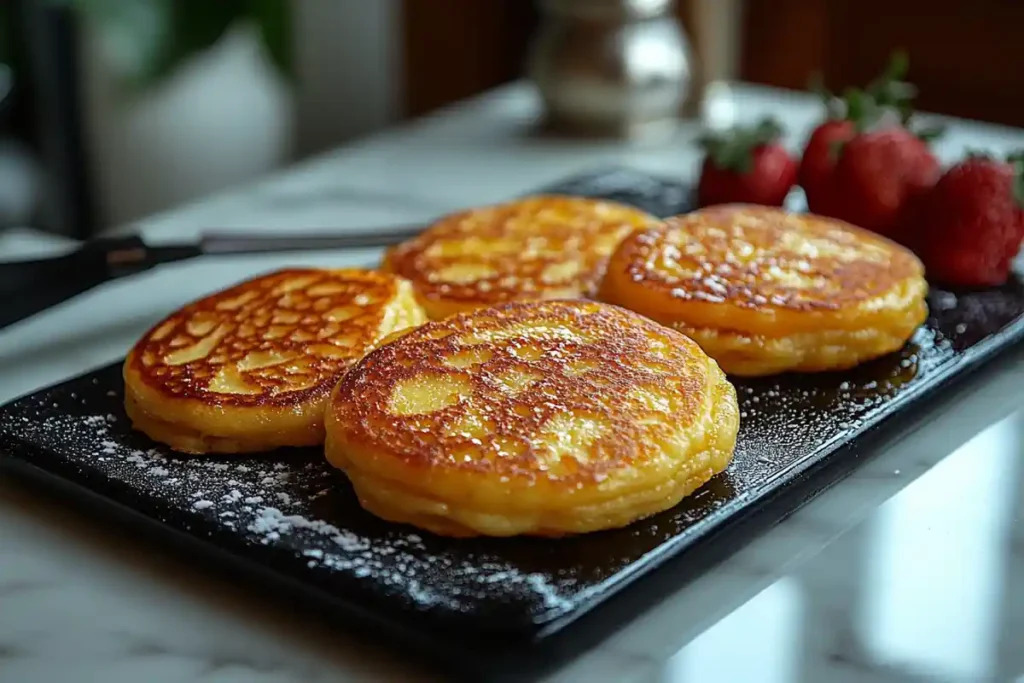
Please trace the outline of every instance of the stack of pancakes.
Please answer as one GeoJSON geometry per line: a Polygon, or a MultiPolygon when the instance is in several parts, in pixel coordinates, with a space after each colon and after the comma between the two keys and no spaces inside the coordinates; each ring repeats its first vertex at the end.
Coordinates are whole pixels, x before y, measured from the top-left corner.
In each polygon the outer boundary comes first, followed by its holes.
{"type": "Polygon", "coordinates": [[[834,220],[754,206],[721,206],[662,221],[630,207],[589,199],[543,196],[446,216],[414,239],[387,251],[381,270],[287,270],[260,277],[191,304],[158,323],[137,343],[125,361],[126,409],[137,429],[183,453],[226,454],[325,444],[326,460],[346,473],[365,508],[381,517],[451,536],[563,535],[619,527],[673,506],[729,465],[738,431],[737,396],[725,373],[743,376],[844,369],[900,348],[924,319],[926,286],[921,265],[909,251],[878,236],[834,220]]]}

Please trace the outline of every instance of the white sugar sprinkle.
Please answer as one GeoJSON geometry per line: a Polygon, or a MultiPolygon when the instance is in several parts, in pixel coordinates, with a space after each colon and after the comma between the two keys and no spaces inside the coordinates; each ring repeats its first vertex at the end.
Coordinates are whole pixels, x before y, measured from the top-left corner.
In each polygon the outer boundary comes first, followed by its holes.
{"type": "Polygon", "coordinates": [[[334,472],[319,460],[233,461],[183,457],[159,447],[138,450],[129,445],[141,442],[120,437],[129,427],[115,429],[109,425],[116,419],[113,415],[48,418],[46,423],[30,422],[28,427],[47,431],[48,442],[57,445],[74,442],[77,452],[94,454],[95,467],[114,479],[121,481],[167,504],[206,513],[210,519],[202,525],[196,524],[193,533],[210,536],[220,529],[264,545],[280,544],[279,551],[293,552],[302,564],[384,584],[404,592],[410,599],[423,604],[447,604],[462,610],[465,600],[477,599],[488,584],[488,591],[527,593],[537,603],[549,608],[557,607],[563,580],[519,572],[505,563],[489,565],[473,559],[457,560],[446,554],[430,554],[420,535],[395,532],[384,538],[369,538],[317,518],[310,500],[337,495],[334,472]]]}
{"type": "Polygon", "coordinates": [[[258,511],[256,518],[248,528],[254,533],[264,536],[264,544],[280,538],[281,533],[287,533],[297,529],[310,530],[328,537],[345,550],[351,552],[358,552],[369,548],[368,542],[352,533],[344,531],[335,526],[321,520],[310,520],[300,515],[286,515],[278,509],[273,507],[265,507],[258,511]]]}

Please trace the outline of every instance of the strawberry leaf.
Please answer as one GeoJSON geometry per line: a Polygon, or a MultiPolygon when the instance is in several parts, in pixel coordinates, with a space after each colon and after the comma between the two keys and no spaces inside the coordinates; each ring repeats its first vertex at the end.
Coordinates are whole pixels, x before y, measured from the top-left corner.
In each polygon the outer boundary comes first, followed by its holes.
{"type": "Polygon", "coordinates": [[[752,126],[737,126],[721,132],[705,135],[698,140],[698,144],[704,149],[714,166],[740,174],[750,173],[753,169],[753,152],[757,147],[773,143],[783,134],[783,127],[775,120],[767,116],[752,126]]]}
{"type": "Polygon", "coordinates": [[[843,98],[846,103],[846,118],[856,120],[862,118],[867,108],[867,98],[866,93],[858,89],[852,88],[847,88],[844,92],[843,98]]]}
{"type": "Polygon", "coordinates": [[[841,119],[852,121],[859,132],[863,132],[875,126],[890,112],[896,112],[901,124],[906,126],[913,114],[912,103],[918,92],[914,85],[903,80],[909,68],[909,61],[905,52],[899,51],[893,54],[883,72],[869,83],[865,89],[849,87],[844,90],[841,97],[837,97],[822,86],[820,75],[813,75],[808,89],[820,96],[825,104],[827,115],[830,120],[841,119]]]}
{"type": "Polygon", "coordinates": [[[1013,191],[1014,189],[1014,196],[1019,207],[1024,209],[1024,150],[1019,150],[1008,155],[1007,162],[1013,170],[1014,178],[1013,191]]]}
{"type": "Polygon", "coordinates": [[[934,124],[910,130],[914,135],[926,143],[930,143],[942,137],[946,131],[946,126],[939,124],[934,124]]]}
{"type": "Polygon", "coordinates": [[[842,153],[845,143],[843,140],[830,140],[828,148],[829,159],[834,163],[838,160],[842,153]]]}
{"type": "Polygon", "coordinates": [[[978,160],[991,160],[992,156],[988,151],[976,148],[967,148],[964,153],[965,159],[978,160]]]}
{"type": "Polygon", "coordinates": [[[882,80],[897,81],[904,79],[909,69],[909,58],[905,50],[898,50],[891,54],[889,62],[882,76],[882,80]]]}

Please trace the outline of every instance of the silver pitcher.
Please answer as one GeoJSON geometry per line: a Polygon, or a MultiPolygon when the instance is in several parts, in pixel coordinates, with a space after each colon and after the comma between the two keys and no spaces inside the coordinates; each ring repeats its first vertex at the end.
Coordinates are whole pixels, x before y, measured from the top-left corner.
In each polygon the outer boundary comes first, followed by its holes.
{"type": "Polygon", "coordinates": [[[540,0],[545,19],[531,49],[528,71],[544,99],[547,127],[555,132],[577,135],[629,138],[661,136],[674,130],[690,89],[692,70],[690,45],[674,13],[674,0],[540,0]]]}

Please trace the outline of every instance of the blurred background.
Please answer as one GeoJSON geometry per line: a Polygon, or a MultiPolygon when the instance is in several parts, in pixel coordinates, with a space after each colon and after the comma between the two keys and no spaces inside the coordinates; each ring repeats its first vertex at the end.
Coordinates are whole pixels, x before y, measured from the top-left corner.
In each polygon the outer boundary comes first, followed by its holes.
{"type": "MultiPolygon", "coordinates": [[[[4,0],[0,12],[0,226],[29,225],[80,238],[260,176],[277,167],[522,77],[529,47],[542,21],[542,3],[529,0],[4,0]]],[[[920,109],[1013,125],[1024,125],[1024,70],[1017,68],[1024,3],[1008,0],[678,0],[673,9],[685,29],[704,80],[736,79],[802,90],[817,70],[831,89],[864,83],[880,70],[895,47],[911,54],[911,79],[920,87],[920,109]]]]}

